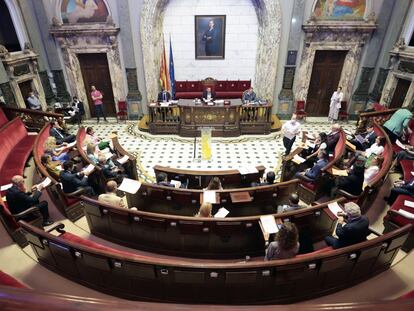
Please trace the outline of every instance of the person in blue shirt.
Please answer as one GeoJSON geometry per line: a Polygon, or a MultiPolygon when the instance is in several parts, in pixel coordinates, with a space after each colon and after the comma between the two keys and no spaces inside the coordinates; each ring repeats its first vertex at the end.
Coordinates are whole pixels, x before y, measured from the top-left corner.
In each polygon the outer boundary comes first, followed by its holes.
{"type": "Polygon", "coordinates": [[[322,168],[326,166],[328,163],[328,155],[325,150],[319,150],[318,153],[317,157],[318,159],[316,163],[314,164],[312,168],[308,169],[304,172],[300,172],[296,173],[295,177],[298,178],[311,182],[315,180],[321,173],[322,168]]]}

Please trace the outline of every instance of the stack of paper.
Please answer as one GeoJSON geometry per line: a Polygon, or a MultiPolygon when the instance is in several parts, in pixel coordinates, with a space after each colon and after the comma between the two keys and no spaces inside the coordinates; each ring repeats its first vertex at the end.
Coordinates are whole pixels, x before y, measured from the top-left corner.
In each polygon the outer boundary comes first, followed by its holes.
{"type": "Polygon", "coordinates": [[[300,156],[299,155],[295,155],[292,159],[293,162],[297,164],[300,164],[305,162],[306,160],[300,156]]]}
{"type": "Polygon", "coordinates": [[[343,213],[343,211],[341,207],[339,206],[338,202],[333,202],[328,204],[328,207],[333,214],[337,217],[338,213],[343,213]]]}
{"type": "Polygon", "coordinates": [[[117,159],[117,162],[121,164],[125,164],[129,159],[128,155],[125,155],[121,158],[117,159]]]}
{"type": "Polygon", "coordinates": [[[247,166],[243,167],[240,167],[238,170],[242,176],[243,175],[258,173],[259,172],[256,167],[252,166],[247,166]]]}
{"type": "Polygon", "coordinates": [[[51,179],[48,177],[47,177],[38,185],[41,186],[43,188],[45,188],[51,184],[51,179]]]}
{"type": "Polygon", "coordinates": [[[209,203],[216,204],[217,200],[216,199],[216,191],[213,191],[207,190],[203,192],[203,202],[205,203],[209,203]]]}
{"type": "Polygon", "coordinates": [[[118,188],[121,192],[122,191],[132,194],[136,194],[139,189],[141,185],[141,184],[139,181],[127,178],[124,178],[121,184],[118,188]]]}
{"type": "Polygon", "coordinates": [[[409,212],[402,209],[398,210],[398,212],[402,214],[404,216],[410,219],[414,219],[414,214],[409,212]]]}
{"type": "Polygon", "coordinates": [[[181,182],[177,180],[171,180],[170,183],[174,185],[175,188],[180,188],[181,184],[181,182]]]}
{"type": "Polygon", "coordinates": [[[7,184],[0,187],[0,191],[5,191],[12,187],[14,185],[11,183],[9,184],[7,184]]]}
{"type": "Polygon", "coordinates": [[[332,174],[338,176],[348,176],[348,174],[347,170],[344,170],[332,168],[332,174]]]}
{"type": "Polygon", "coordinates": [[[222,207],[223,208],[220,208],[216,214],[215,213],[214,218],[225,218],[229,213],[229,212],[226,208],[222,207]]]}
{"type": "Polygon", "coordinates": [[[268,234],[277,233],[278,231],[279,230],[274,217],[273,215],[262,215],[264,216],[260,216],[260,221],[262,230],[266,233],[268,234]]]}
{"type": "Polygon", "coordinates": [[[86,175],[90,174],[94,169],[94,165],[93,164],[89,164],[86,168],[84,168],[82,172],[86,175]]]}
{"type": "Polygon", "coordinates": [[[405,206],[412,208],[414,208],[414,202],[412,201],[405,200],[404,203],[405,206]]]}

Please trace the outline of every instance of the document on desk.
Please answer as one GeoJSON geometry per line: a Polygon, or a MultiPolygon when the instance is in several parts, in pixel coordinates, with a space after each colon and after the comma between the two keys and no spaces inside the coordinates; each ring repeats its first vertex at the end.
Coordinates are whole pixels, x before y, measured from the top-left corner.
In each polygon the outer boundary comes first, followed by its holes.
{"type": "Polygon", "coordinates": [[[220,208],[216,214],[215,213],[214,218],[225,218],[229,213],[229,212],[226,208],[222,207],[223,208],[220,208]]]}
{"type": "Polygon", "coordinates": [[[399,140],[397,138],[396,143],[396,145],[401,148],[401,149],[406,150],[406,146],[399,140]]]}
{"type": "Polygon", "coordinates": [[[181,182],[177,180],[171,180],[170,183],[174,185],[175,188],[180,188],[181,184],[181,182]]]}
{"type": "Polygon", "coordinates": [[[45,188],[51,184],[51,179],[48,177],[47,177],[38,185],[41,186],[43,188],[45,188]]]}
{"type": "Polygon", "coordinates": [[[306,160],[302,157],[298,155],[295,155],[292,159],[293,162],[297,164],[300,164],[305,162],[306,160]]]}
{"type": "Polygon", "coordinates": [[[412,208],[414,208],[414,202],[413,201],[405,200],[404,203],[405,206],[412,208]]]}
{"type": "Polygon", "coordinates": [[[328,207],[333,214],[337,217],[338,212],[339,213],[343,213],[343,211],[341,207],[339,206],[338,202],[333,202],[328,204],[328,207]]]}
{"type": "Polygon", "coordinates": [[[404,210],[401,209],[397,211],[402,214],[404,216],[410,219],[414,219],[414,214],[404,210]]]}
{"type": "Polygon", "coordinates": [[[5,191],[12,187],[14,185],[11,183],[9,184],[3,185],[0,187],[0,191],[5,191]]]}
{"type": "Polygon", "coordinates": [[[117,162],[121,164],[125,164],[129,159],[128,155],[125,155],[121,158],[117,159],[117,162]]]}
{"type": "Polygon", "coordinates": [[[89,164],[82,172],[86,175],[90,174],[94,169],[94,165],[93,164],[89,164]]]}
{"type": "Polygon", "coordinates": [[[209,203],[216,204],[217,200],[216,199],[216,191],[215,191],[208,190],[203,192],[203,202],[205,203],[209,203]]]}
{"type": "Polygon", "coordinates": [[[243,167],[240,167],[238,170],[242,176],[243,175],[258,173],[259,172],[256,167],[252,166],[247,166],[243,167]]]}
{"type": "Polygon", "coordinates": [[[344,170],[332,168],[332,174],[336,176],[348,176],[348,174],[347,170],[344,170]]]}
{"type": "Polygon", "coordinates": [[[355,136],[355,138],[359,143],[363,144],[365,142],[365,138],[361,135],[359,135],[359,134],[355,136]]]}
{"type": "Polygon", "coordinates": [[[127,178],[124,178],[121,184],[118,188],[119,190],[132,194],[136,194],[140,187],[141,187],[141,183],[139,181],[127,178]]]}
{"type": "Polygon", "coordinates": [[[274,233],[277,233],[279,229],[276,223],[275,219],[273,215],[262,215],[264,216],[260,216],[260,219],[261,227],[265,234],[266,233],[270,234],[274,233]]]}

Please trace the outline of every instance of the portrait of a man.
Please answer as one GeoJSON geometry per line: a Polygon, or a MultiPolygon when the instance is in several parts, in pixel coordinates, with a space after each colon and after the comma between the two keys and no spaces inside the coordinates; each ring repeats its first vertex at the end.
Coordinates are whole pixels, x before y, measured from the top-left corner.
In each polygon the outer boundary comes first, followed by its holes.
{"type": "Polygon", "coordinates": [[[225,15],[217,15],[215,16],[195,16],[195,55],[196,59],[224,59],[225,41],[225,15]]]}

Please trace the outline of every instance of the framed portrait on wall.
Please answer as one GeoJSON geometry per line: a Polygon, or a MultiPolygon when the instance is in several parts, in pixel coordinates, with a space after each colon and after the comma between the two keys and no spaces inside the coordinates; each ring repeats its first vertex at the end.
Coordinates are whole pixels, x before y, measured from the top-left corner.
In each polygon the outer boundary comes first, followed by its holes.
{"type": "Polygon", "coordinates": [[[225,39],[226,15],[195,15],[195,59],[225,59],[225,39]]]}

